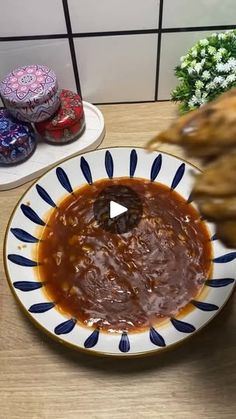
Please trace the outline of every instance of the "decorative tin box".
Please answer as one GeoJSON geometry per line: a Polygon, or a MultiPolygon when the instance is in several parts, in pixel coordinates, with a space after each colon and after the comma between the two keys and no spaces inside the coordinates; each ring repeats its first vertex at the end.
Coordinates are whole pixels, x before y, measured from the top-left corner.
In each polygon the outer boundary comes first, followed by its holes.
{"type": "Polygon", "coordinates": [[[68,90],[61,90],[60,97],[61,105],[57,113],[53,117],[48,120],[35,124],[35,126],[40,135],[47,141],[51,143],[58,144],[64,144],[72,141],[77,139],[83,131],[85,127],[85,120],[83,106],[82,101],[79,95],[68,90]]]}
{"type": "Polygon", "coordinates": [[[0,95],[7,109],[17,118],[23,121],[30,122],[38,122],[50,118],[57,110],[60,104],[58,85],[55,73],[48,67],[40,65],[29,65],[16,69],[5,77],[0,84],[0,95]]]}
{"type": "Polygon", "coordinates": [[[29,158],[34,151],[36,147],[36,141],[34,132],[30,124],[24,123],[17,120],[5,109],[0,109],[0,165],[6,165],[19,163],[29,158]]]}

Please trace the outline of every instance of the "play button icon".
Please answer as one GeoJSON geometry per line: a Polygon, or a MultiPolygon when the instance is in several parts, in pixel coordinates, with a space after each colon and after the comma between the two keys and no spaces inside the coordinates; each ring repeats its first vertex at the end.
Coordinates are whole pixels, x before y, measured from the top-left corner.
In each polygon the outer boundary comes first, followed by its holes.
{"type": "Polygon", "coordinates": [[[142,216],[142,204],[139,195],[131,188],[125,185],[110,185],[112,186],[105,187],[99,194],[95,200],[93,209],[94,211],[94,216],[99,226],[103,229],[111,233],[118,234],[122,234],[127,232],[137,226],[142,216]]]}
{"type": "Polygon", "coordinates": [[[113,201],[110,201],[110,218],[114,218],[128,211],[128,208],[123,206],[123,205],[117,203],[113,201]]]}

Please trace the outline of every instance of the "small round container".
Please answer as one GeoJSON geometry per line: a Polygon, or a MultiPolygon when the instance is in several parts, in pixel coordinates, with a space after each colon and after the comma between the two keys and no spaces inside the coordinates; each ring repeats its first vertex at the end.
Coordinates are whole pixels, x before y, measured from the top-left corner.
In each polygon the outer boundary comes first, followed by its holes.
{"type": "Polygon", "coordinates": [[[60,97],[61,105],[57,113],[53,117],[46,121],[39,123],[35,124],[35,128],[44,139],[48,142],[55,144],[63,144],[68,143],[77,139],[81,135],[84,130],[85,126],[85,120],[83,106],[82,101],[79,95],[68,90],[61,90],[60,97]]]}
{"type": "Polygon", "coordinates": [[[48,67],[40,65],[32,65],[19,68],[7,75],[0,83],[0,95],[5,106],[13,115],[20,120],[27,122],[37,122],[45,120],[51,117],[56,112],[60,105],[60,100],[57,80],[54,72],[48,67]]]}
{"type": "Polygon", "coordinates": [[[34,151],[36,147],[36,142],[35,135],[33,129],[29,124],[21,122],[17,120],[10,114],[8,110],[4,109],[0,109],[0,165],[9,165],[16,164],[22,162],[30,157],[34,151]]]}

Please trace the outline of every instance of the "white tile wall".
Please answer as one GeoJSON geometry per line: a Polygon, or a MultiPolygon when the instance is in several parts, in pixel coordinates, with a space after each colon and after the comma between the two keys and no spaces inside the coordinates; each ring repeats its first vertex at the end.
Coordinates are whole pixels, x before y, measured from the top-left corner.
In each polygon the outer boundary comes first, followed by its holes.
{"type": "Polygon", "coordinates": [[[62,0],[1,0],[0,19],[0,36],[17,36],[34,35],[62,33],[66,33],[66,27],[62,4],[62,0]]]}
{"type": "Polygon", "coordinates": [[[100,102],[152,100],[154,99],[156,67],[156,58],[157,38],[157,34],[146,35],[118,36],[79,38],[75,39],[75,44],[83,95],[86,100],[93,102],[100,102]]]}
{"type": "Polygon", "coordinates": [[[57,74],[60,85],[69,89],[75,90],[75,84],[69,48],[67,40],[61,39],[63,40],[46,40],[28,41],[6,42],[0,42],[0,78],[2,78],[13,69],[19,66],[36,63],[37,64],[43,64],[53,68],[57,74]]]}
{"type": "MultiPolygon", "coordinates": [[[[95,103],[133,101],[155,100],[155,87],[158,34],[140,34],[108,36],[97,36],[98,32],[106,32],[134,30],[157,29],[159,16],[160,0],[67,0],[72,26],[72,32],[78,33],[96,32],[96,36],[87,37],[75,37],[74,42],[82,92],[85,99],[95,103]]],[[[65,19],[62,0],[2,0],[0,12],[0,37],[23,36],[67,34],[65,19]]],[[[0,78],[10,71],[18,66],[29,63],[43,63],[49,65],[56,71],[61,86],[75,90],[76,86],[69,43],[68,39],[59,39],[16,41],[0,41],[0,78]]],[[[236,25],[236,0],[163,0],[163,28],[176,28],[227,25],[236,25]]],[[[179,63],[179,59],[195,42],[207,33],[198,31],[177,33],[162,33],[160,64],[160,73],[158,99],[169,99],[171,90],[175,87],[177,81],[174,75],[174,67],[179,63]]]]}
{"type": "Polygon", "coordinates": [[[70,10],[73,32],[90,32],[113,31],[139,29],[148,29],[157,28],[158,22],[159,0],[80,0],[68,0],[70,10]]]}
{"type": "Polygon", "coordinates": [[[163,27],[167,28],[184,27],[194,27],[216,25],[236,25],[236,0],[164,0],[163,15],[163,27]]]}
{"type": "Polygon", "coordinates": [[[174,69],[180,62],[180,57],[186,54],[188,49],[193,46],[195,42],[210,35],[212,33],[218,31],[210,31],[206,32],[198,31],[199,32],[194,32],[166,33],[162,34],[162,41],[161,52],[160,65],[159,84],[158,95],[158,99],[162,100],[165,99],[170,99],[170,94],[171,90],[175,87],[177,83],[177,79],[174,74],[174,69]]]}

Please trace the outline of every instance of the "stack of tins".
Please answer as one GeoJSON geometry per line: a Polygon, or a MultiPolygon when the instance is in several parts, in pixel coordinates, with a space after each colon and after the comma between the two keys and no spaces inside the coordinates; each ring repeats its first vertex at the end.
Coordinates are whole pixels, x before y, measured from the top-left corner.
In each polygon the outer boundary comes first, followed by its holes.
{"type": "Polygon", "coordinates": [[[55,74],[50,68],[40,65],[32,65],[19,68],[13,71],[4,78],[0,83],[0,96],[6,109],[0,110],[0,165],[16,164],[24,161],[32,155],[37,146],[36,133],[40,135],[41,141],[45,141],[55,144],[64,144],[76,140],[82,134],[85,127],[85,121],[82,101],[79,95],[68,90],[59,90],[57,79],[55,74]]]}

